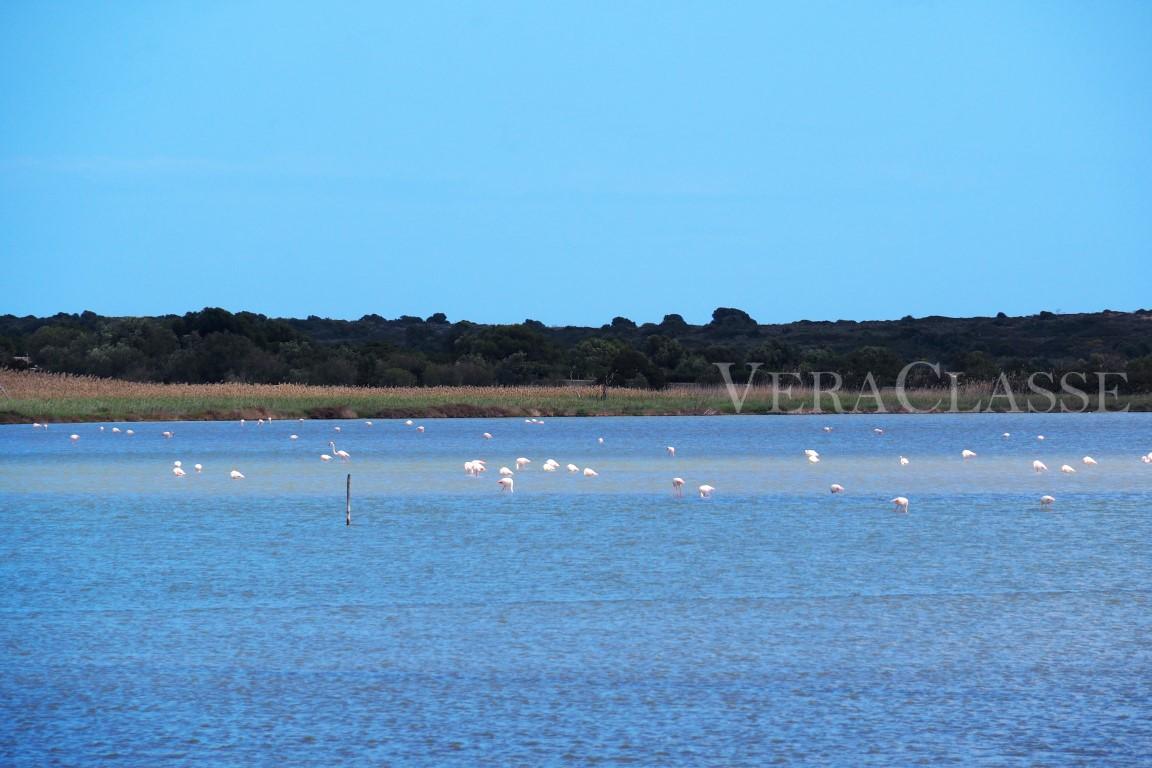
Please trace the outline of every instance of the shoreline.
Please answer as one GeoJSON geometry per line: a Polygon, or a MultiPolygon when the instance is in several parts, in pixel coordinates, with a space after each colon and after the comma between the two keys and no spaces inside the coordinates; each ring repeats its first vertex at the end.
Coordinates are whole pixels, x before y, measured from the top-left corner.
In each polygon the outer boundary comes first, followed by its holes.
{"type": "Polygon", "coordinates": [[[146,383],[35,372],[0,371],[0,424],[180,421],[214,421],[271,419],[538,418],[623,416],[692,416],[763,415],[767,416],[900,415],[1010,413],[1152,412],[1152,393],[1100,398],[1093,392],[1008,397],[981,383],[968,384],[955,391],[930,388],[903,391],[904,403],[894,389],[880,389],[881,409],[873,392],[821,392],[820,408],[814,407],[816,393],[811,389],[775,390],[770,387],[751,387],[738,410],[725,386],[662,390],[610,389],[604,400],[598,387],[480,387],[368,388],[229,383],[196,385],[146,383]]]}

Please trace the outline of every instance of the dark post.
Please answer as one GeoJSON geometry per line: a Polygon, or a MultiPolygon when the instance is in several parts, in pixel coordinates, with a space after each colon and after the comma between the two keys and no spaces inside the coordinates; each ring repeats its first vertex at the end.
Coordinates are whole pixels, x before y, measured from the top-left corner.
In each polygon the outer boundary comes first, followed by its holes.
{"type": "Polygon", "coordinates": [[[351,475],[350,472],[347,476],[346,485],[346,526],[350,526],[351,522],[351,475]]]}

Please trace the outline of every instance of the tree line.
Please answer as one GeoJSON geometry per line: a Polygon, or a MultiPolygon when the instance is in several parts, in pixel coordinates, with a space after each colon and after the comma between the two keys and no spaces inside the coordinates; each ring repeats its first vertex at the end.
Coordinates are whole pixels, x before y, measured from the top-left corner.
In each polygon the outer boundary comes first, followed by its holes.
{"type": "Polygon", "coordinates": [[[934,316],[887,321],[802,321],[784,324],[760,324],[743,310],[718,307],[707,324],[692,325],[676,314],[666,315],[660,323],[638,323],[620,316],[599,327],[549,326],[531,319],[509,325],[451,321],[442,313],[386,319],[373,313],[357,320],[272,318],[259,314],[206,307],[200,311],[153,317],[108,317],[89,312],[40,317],[0,315],[0,366],[145,381],[201,383],[227,381],[361,386],[526,385],[584,381],[609,386],[652,388],[691,384],[720,384],[719,363],[733,363],[732,372],[743,378],[746,364],[761,363],[761,370],[809,374],[815,371],[836,371],[847,385],[859,385],[869,373],[880,386],[892,385],[904,365],[917,360],[941,364],[944,370],[962,372],[966,380],[994,380],[1003,373],[1016,381],[1036,371],[1053,373],[1107,371],[1127,374],[1129,392],[1152,392],[1152,311],[1114,312],[956,318],[934,316]]]}

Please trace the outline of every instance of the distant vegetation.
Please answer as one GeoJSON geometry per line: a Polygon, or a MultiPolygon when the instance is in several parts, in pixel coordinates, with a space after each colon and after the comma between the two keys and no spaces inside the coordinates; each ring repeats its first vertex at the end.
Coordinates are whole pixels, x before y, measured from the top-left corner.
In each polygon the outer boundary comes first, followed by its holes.
{"type": "Polygon", "coordinates": [[[562,385],[573,380],[602,387],[661,390],[671,385],[718,385],[721,380],[715,362],[733,362],[733,376],[743,383],[748,374],[744,363],[760,362],[764,371],[836,371],[847,387],[858,386],[871,371],[879,387],[891,386],[904,364],[919,360],[941,363],[945,370],[963,372],[964,381],[991,381],[1003,372],[1015,382],[1035,371],[1049,372],[1058,378],[1066,372],[1114,371],[1128,374],[1122,393],[1152,392],[1152,311],[963,318],[930,317],[885,321],[808,321],[762,325],[740,309],[718,308],[707,325],[692,325],[672,313],[658,323],[640,324],[621,316],[600,327],[550,327],[533,320],[503,326],[449,321],[444,314],[390,319],[371,314],[354,321],[318,318],[280,319],[210,307],[197,312],[156,317],[105,317],[89,312],[41,317],[0,316],[0,367],[164,383],[248,383],[370,387],[463,387],[562,385]]]}

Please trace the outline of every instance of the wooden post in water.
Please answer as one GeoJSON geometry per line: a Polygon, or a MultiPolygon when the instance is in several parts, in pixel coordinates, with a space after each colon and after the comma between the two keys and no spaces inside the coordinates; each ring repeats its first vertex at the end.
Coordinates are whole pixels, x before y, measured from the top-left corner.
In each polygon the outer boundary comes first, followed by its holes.
{"type": "Polygon", "coordinates": [[[351,475],[350,472],[347,476],[346,485],[346,526],[350,526],[351,522],[351,475]]]}

